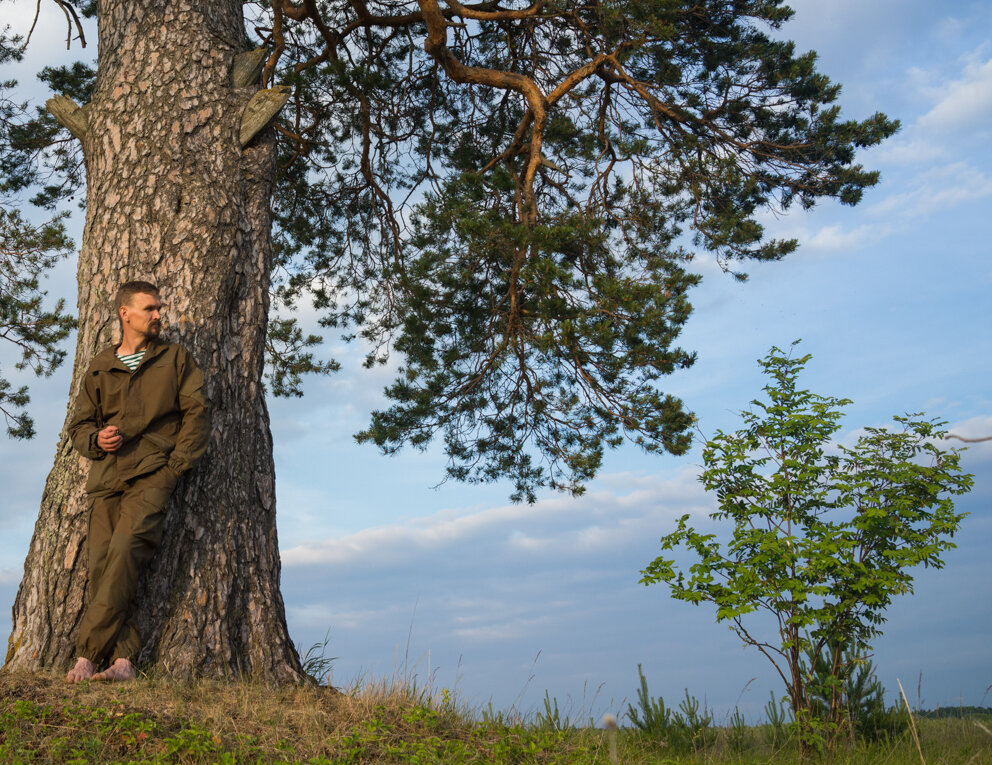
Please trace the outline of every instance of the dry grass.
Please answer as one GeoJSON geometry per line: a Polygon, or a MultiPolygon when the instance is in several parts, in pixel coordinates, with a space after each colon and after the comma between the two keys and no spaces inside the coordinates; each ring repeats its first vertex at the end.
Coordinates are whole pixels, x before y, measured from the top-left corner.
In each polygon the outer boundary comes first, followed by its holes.
{"type": "Polygon", "coordinates": [[[526,752],[535,756],[529,762],[567,762],[571,752],[583,749],[562,741],[560,736],[544,737],[503,725],[481,726],[452,703],[437,703],[425,693],[396,683],[368,683],[350,694],[323,687],[270,686],[249,682],[205,681],[177,683],[152,678],[119,685],[89,683],[67,686],[62,673],[1,674],[0,679],[0,762],[120,762],[135,761],[186,762],[489,762],[492,749],[504,751],[508,761],[519,762],[526,752]]]}

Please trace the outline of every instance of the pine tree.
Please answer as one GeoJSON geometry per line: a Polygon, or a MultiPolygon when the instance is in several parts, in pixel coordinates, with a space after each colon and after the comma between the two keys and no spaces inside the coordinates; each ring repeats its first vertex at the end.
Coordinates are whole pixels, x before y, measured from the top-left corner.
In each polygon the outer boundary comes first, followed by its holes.
{"type": "MultiPolygon", "coordinates": [[[[772,36],[792,13],[778,0],[615,2],[460,3],[455,0],[276,0],[262,4],[104,1],[84,6],[59,2],[97,16],[100,56],[93,74],[81,68],[47,72],[54,91],[73,99],[52,104],[67,127],[52,137],[67,149],[51,156],[62,182],[43,187],[37,200],[53,205],[85,184],[87,223],[79,259],[79,331],[71,395],[92,353],[112,338],[112,292],[124,278],[147,278],[160,284],[173,319],[172,333],[192,350],[206,372],[216,425],[205,465],[179,489],[160,555],[140,594],[148,637],[144,658],[179,674],[248,670],[265,678],[299,676],[279,599],[271,446],[262,380],[277,394],[298,394],[301,375],[335,368],[312,354],[319,337],[304,334],[288,311],[311,299],[326,325],[367,342],[369,366],[400,353],[403,367],[387,392],[390,402],[358,437],[388,451],[444,440],[450,478],[472,481],[512,480],[515,499],[531,499],[541,485],[576,491],[598,470],[605,449],[629,439],[652,451],[680,454],[688,448],[691,418],[681,401],[659,390],[660,377],[692,364],[695,355],[675,344],[690,311],[692,252],[707,251],[740,279],[747,260],[779,260],[797,243],[767,239],[757,217],[764,208],[810,207],[824,197],[854,205],[878,177],[854,163],[854,151],[891,135],[897,125],[880,114],[860,122],[839,119],[837,87],[815,70],[815,58],[772,36]],[[285,103],[273,127],[258,130],[285,103]]],[[[85,468],[61,440],[17,602],[9,661],[16,667],[65,662],[82,601],[85,468]]],[[[34,136],[59,126],[42,114],[34,136]]]]}

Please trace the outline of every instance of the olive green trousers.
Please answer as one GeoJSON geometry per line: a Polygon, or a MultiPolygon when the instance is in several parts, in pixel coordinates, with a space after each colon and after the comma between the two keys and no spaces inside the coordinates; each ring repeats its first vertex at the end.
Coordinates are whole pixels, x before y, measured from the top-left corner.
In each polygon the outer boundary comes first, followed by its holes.
{"type": "Polygon", "coordinates": [[[164,466],[157,471],[122,483],[113,490],[92,493],[89,497],[90,511],[87,542],[89,573],[87,592],[87,606],[81,621],[77,641],[78,656],[88,658],[99,666],[120,658],[135,660],[141,645],[133,612],[133,605],[140,572],[149,561],[160,543],[166,507],[177,482],[176,474],[164,466]]]}

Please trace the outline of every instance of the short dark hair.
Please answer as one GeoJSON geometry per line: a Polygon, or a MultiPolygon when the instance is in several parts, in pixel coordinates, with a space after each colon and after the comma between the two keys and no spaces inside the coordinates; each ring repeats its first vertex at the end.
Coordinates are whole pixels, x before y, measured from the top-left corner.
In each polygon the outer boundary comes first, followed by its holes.
{"type": "Polygon", "coordinates": [[[146,281],[137,280],[126,282],[121,284],[116,294],[115,301],[115,311],[119,311],[121,307],[129,305],[132,297],[136,294],[147,294],[157,296],[160,294],[159,289],[154,285],[146,281]]]}

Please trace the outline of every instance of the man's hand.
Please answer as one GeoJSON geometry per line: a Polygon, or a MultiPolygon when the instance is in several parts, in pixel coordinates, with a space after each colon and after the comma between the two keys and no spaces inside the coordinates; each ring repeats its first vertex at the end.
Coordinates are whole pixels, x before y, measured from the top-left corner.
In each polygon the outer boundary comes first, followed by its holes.
{"type": "Polygon", "coordinates": [[[106,452],[113,452],[119,449],[124,441],[123,437],[116,426],[107,426],[97,433],[97,446],[106,452]]]}

